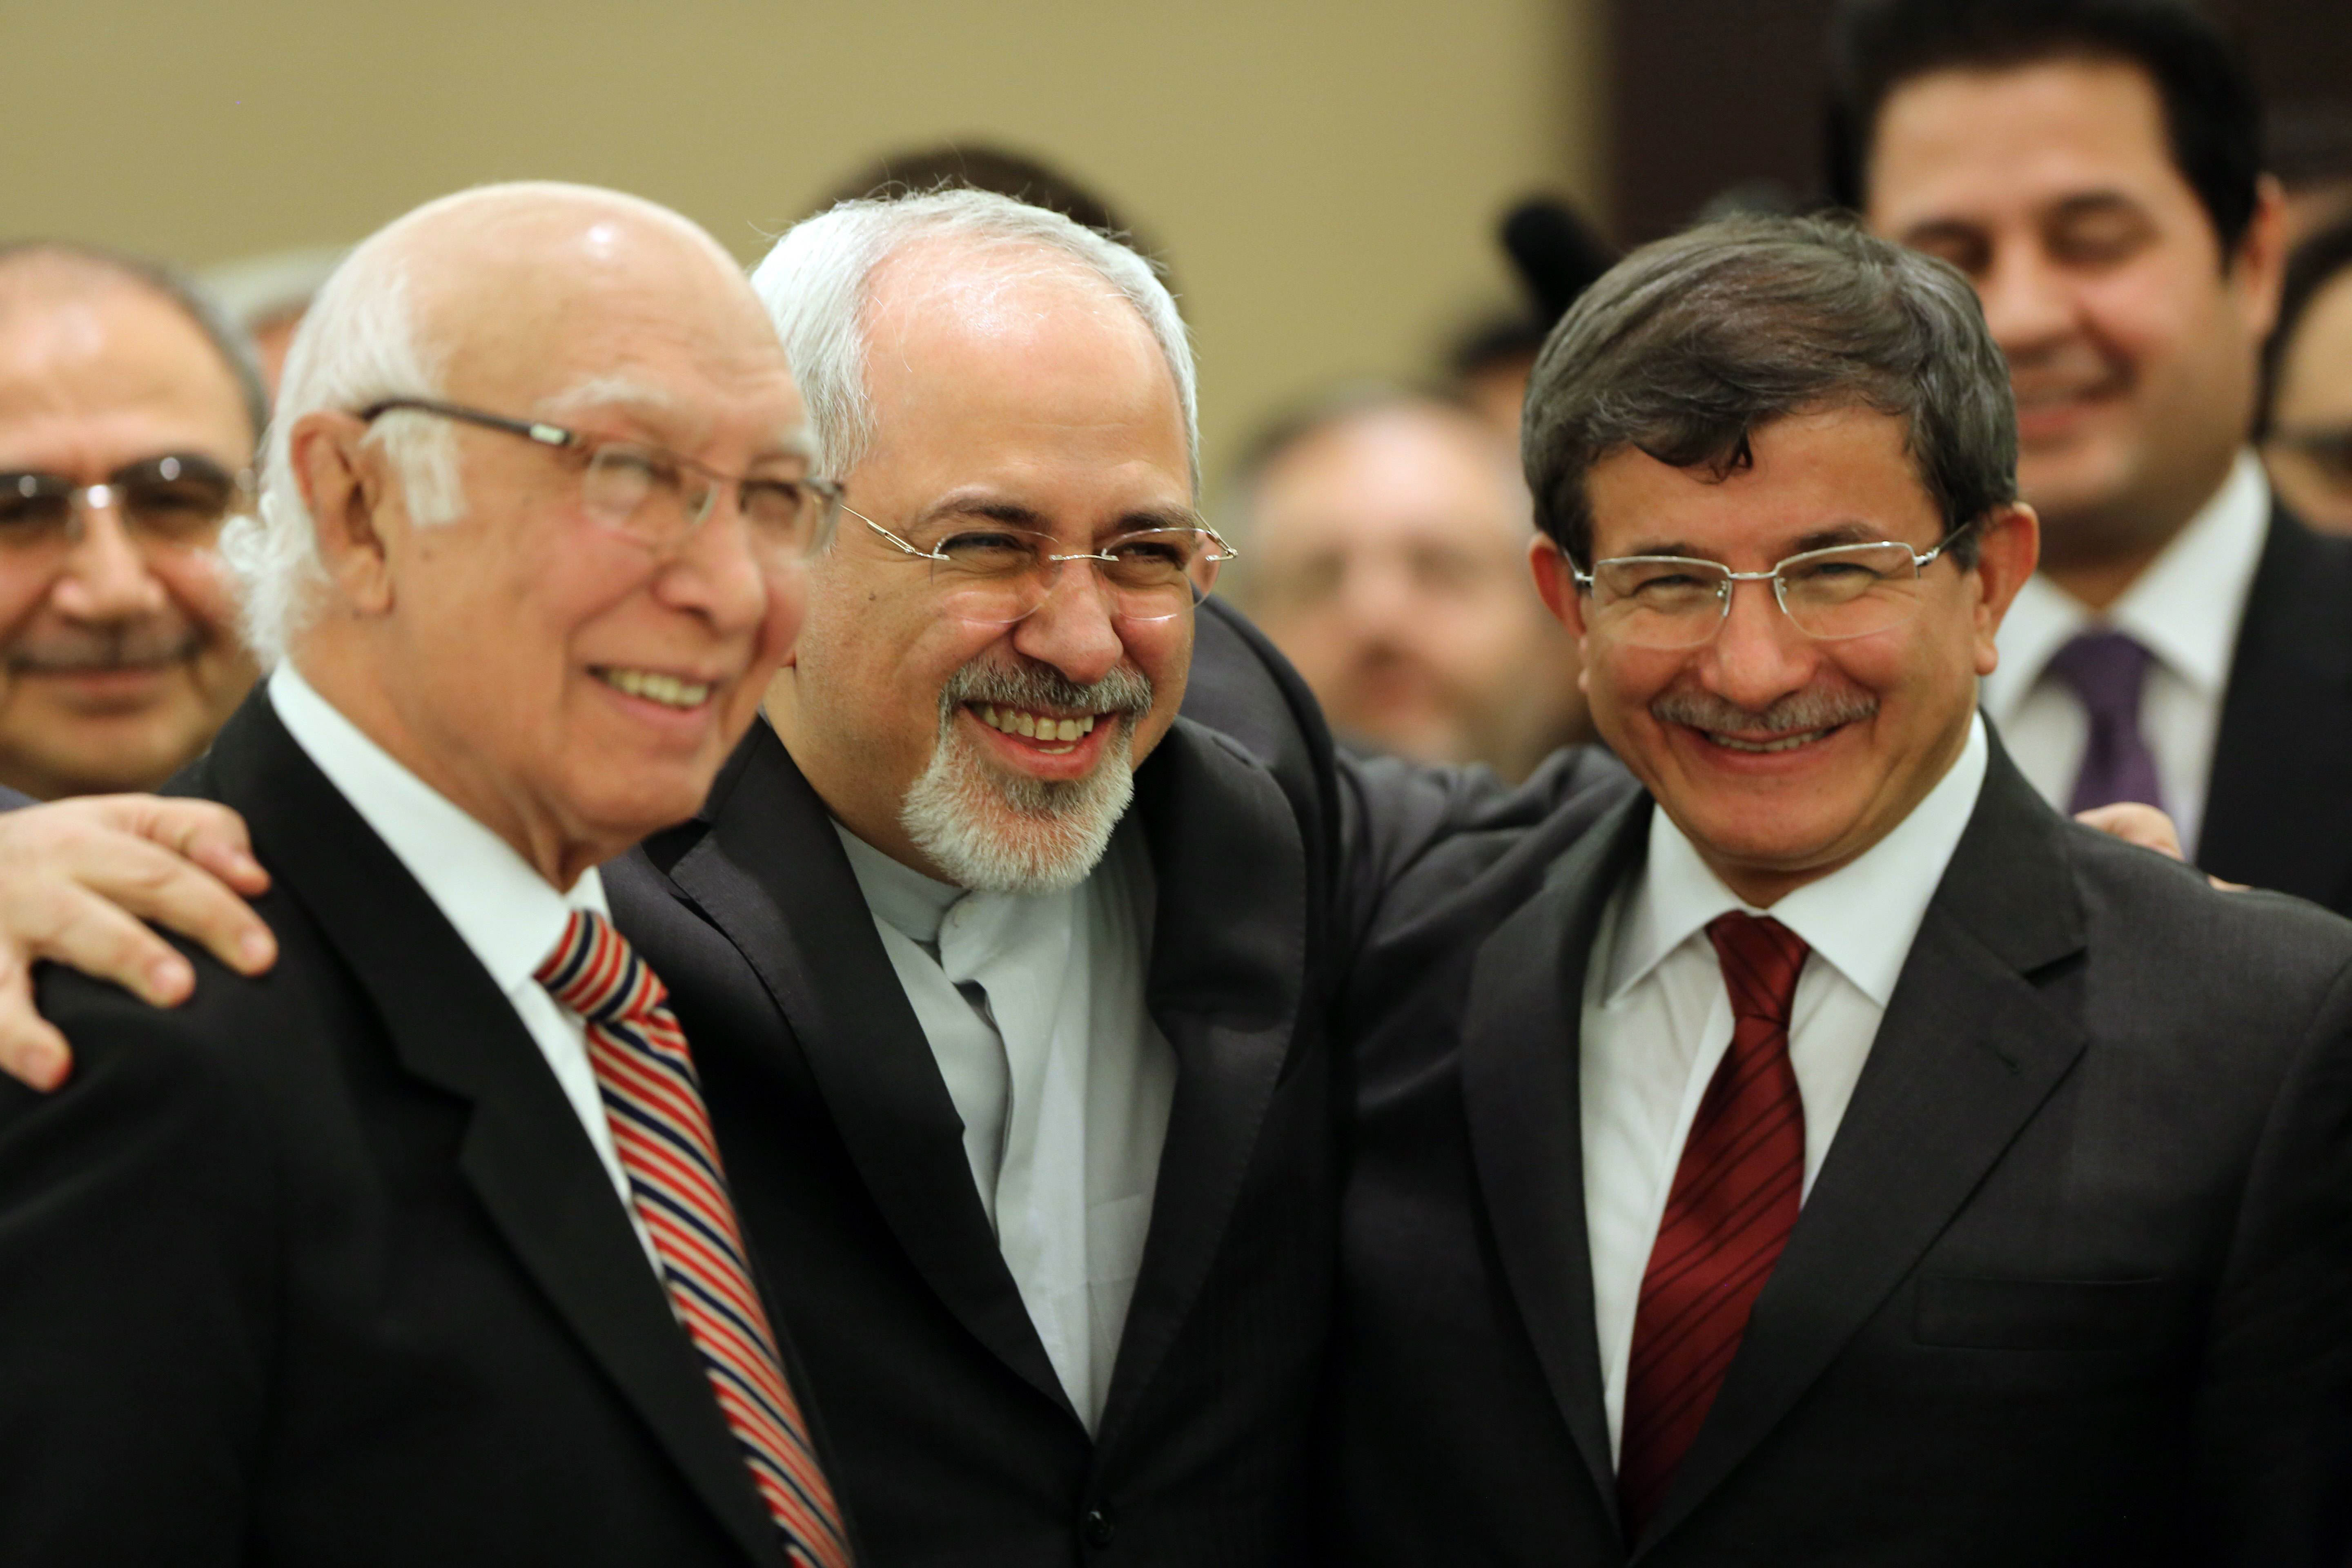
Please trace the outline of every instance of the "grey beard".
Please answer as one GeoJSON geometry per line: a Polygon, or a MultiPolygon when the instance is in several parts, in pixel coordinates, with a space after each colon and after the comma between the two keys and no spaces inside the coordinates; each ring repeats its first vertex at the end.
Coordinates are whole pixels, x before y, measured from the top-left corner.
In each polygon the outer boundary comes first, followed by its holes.
{"type": "Polygon", "coordinates": [[[1718,732],[1776,736],[1821,730],[1873,717],[1878,706],[1875,699],[1864,693],[1807,689],[1781,698],[1759,713],[1700,690],[1670,691],[1653,700],[1649,710],[1656,720],[1718,732]]]}
{"type": "Polygon", "coordinates": [[[1139,674],[1117,668],[1103,679],[1083,688],[1051,671],[967,667],[951,677],[941,693],[939,734],[932,759],[903,801],[899,820],[916,847],[951,880],[971,890],[1024,894],[1057,891],[1080,884],[1098,863],[1133,795],[1132,725],[1152,702],[1150,683],[1139,674]],[[1117,726],[1096,769],[1080,780],[1045,781],[1004,772],[987,760],[955,721],[957,710],[968,703],[1097,711],[1117,726]]]}

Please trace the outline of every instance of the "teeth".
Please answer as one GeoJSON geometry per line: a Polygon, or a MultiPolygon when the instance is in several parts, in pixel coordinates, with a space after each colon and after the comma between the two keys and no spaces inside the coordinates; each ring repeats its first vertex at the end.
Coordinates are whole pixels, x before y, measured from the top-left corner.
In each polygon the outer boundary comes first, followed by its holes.
{"type": "Polygon", "coordinates": [[[971,710],[982,721],[1001,731],[1043,742],[1074,742],[1091,732],[1096,726],[1098,716],[1089,714],[1077,719],[1061,718],[982,704],[971,710]]]}
{"type": "Polygon", "coordinates": [[[1712,731],[1700,731],[1714,744],[1727,749],[1753,753],[1765,753],[1785,752],[1822,738],[1830,732],[1827,729],[1795,733],[1762,742],[1741,740],[1712,731]]]}
{"type": "Polygon", "coordinates": [[[710,683],[688,681],[659,672],[633,669],[609,668],[593,671],[599,679],[621,691],[674,708],[686,709],[696,707],[707,700],[711,689],[710,683]]]}

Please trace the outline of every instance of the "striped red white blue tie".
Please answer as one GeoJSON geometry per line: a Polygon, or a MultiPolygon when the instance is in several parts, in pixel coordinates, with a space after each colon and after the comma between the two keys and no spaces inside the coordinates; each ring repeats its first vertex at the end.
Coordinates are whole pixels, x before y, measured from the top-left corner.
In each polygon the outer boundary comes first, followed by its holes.
{"type": "Polygon", "coordinates": [[[593,1068],[638,1217],[652,1240],[674,1310],[700,1357],[719,1404],[743,1452],[754,1483],[782,1535],[788,1560],[809,1568],[846,1568],[851,1560],[838,1507],[809,1442],[805,1424],[783,1373],[767,1316],[756,1291],[691,1058],[661,983],[604,915],[574,909],[562,941],[536,973],[558,1003],[583,1018],[593,1068]]]}

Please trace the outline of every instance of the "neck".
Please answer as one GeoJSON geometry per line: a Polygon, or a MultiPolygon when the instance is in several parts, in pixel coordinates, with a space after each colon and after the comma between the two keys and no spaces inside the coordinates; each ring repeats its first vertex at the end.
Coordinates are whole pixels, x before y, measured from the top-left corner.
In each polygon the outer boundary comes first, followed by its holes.
{"type": "Polygon", "coordinates": [[[902,800],[878,801],[873,789],[861,789],[854,768],[840,762],[851,748],[822,745],[812,734],[798,700],[796,667],[787,665],[777,672],[769,684],[761,712],[830,816],[841,826],[872,848],[934,880],[956,886],[956,880],[919,849],[901,820],[902,800]]]}
{"type": "Polygon", "coordinates": [[[425,784],[495,834],[558,891],[568,891],[585,871],[627,848],[627,844],[607,845],[572,836],[528,803],[520,793],[469,762],[462,749],[428,743],[428,728],[398,700],[367,657],[341,638],[314,633],[289,659],[312,689],[379,747],[425,784]]]}

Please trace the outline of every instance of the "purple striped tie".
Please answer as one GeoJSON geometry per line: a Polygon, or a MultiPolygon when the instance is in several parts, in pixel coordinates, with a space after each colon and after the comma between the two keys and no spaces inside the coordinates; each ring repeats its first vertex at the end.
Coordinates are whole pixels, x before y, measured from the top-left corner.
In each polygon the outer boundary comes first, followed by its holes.
{"type": "Polygon", "coordinates": [[[659,981],[604,916],[574,909],[561,942],[536,973],[559,1004],[581,1016],[616,1149],[632,1189],[637,1215],[652,1240],[674,1310],[698,1353],[720,1408],[744,1453],[752,1479],[782,1536],[788,1560],[805,1568],[846,1568],[851,1561],[837,1505],[807,1438],[805,1425],[782,1370],[772,1331],[753,1282],[687,1043],[659,981]]]}
{"type": "Polygon", "coordinates": [[[1802,940],[1773,921],[1734,911],[1709,923],[1735,1020],[1733,1038],[1698,1107],[1683,1150],[1640,1292],[1630,1358],[1620,1443],[1619,1495],[1628,1539],[1634,1541],[1657,1510],[1725,1380],[1754,1306],[1792,1230],[1800,1208],[1805,1153],[1803,1107],[1789,1054],[1789,1026],[1794,992],[1810,949],[1802,940]]]}

